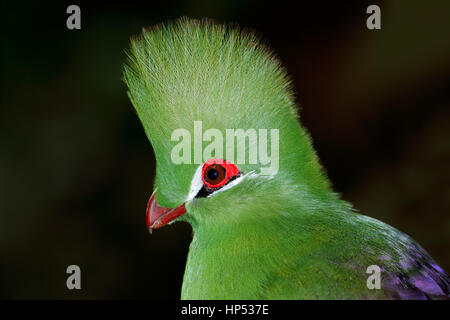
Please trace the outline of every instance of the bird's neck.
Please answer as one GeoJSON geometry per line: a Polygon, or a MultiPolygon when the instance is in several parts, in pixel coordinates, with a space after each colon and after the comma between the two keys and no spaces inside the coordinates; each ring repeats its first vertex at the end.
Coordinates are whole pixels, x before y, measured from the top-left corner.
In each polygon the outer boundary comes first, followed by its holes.
{"type": "MultiPolygon", "coordinates": [[[[327,230],[323,230],[323,235],[317,235],[322,232],[312,229],[311,224],[320,225],[320,219],[324,220],[323,224],[328,226],[330,218],[325,214],[320,216],[322,209],[301,212],[301,206],[290,208],[286,206],[278,215],[268,211],[272,208],[259,208],[259,214],[248,215],[248,219],[226,224],[218,224],[214,227],[209,227],[198,226],[194,227],[194,237],[190,247],[183,284],[182,297],[186,299],[224,299],[238,296],[242,299],[254,299],[261,285],[261,280],[267,278],[268,274],[276,274],[279,270],[282,261],[288,261],[291,257],[306,254],[313,248],[323,245],[314,239],[325,239],[327,230]]],[[[240,212],[245,215],[249,212],[240,212]]]]}

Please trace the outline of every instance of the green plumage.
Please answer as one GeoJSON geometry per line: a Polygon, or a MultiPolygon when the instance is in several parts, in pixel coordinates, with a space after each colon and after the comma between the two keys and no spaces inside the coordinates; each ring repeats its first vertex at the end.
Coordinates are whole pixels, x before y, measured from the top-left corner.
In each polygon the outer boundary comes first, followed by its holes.
{"type": "Polygon", "coordinates": [[[204,130],[215,127],[225,134],[225,128],[249,128],[279,129],[279,171],[273,176],[259,176],[261,164],[239,164],[239,169],[244,173],[253,172],[232,188],[207,198],[196,198],[186,203],[187,213],[179,218],[191,224],[194,232],[183,282],[182,298],[199,299],[338,299],[419,297],[419,293],[428,298],[448,296],[448,275],[431,266],[435,263],[412,239],[389,226],[371,218],[354,213],[350,205],[342,200],[333,192],[313,150],[309,136],[299,123],[289,79],[273,54],[251,33],[205,21],[182,19],[174,23],[144,31],[140,37],[133,40],[124,72],[124,79],[129,88],[129,95],[154,150],[157,162],[155,186],[157,190],[156,199],[162,207],[175,207],[185,202],[198,164],[174,164],[170,157],[171,151],[177,142],[171,140],[171,133],[178,128],[184,128],[192,132],[194,121],[202,121],[204,130]],[[367,277],[366,268],[371,265],[379,265],[382,269],[382,289],[368,290],[366,283],[367,277]],[[426,277],[434,279],[429,292],[414,284],[414,277],[426,277]]]}

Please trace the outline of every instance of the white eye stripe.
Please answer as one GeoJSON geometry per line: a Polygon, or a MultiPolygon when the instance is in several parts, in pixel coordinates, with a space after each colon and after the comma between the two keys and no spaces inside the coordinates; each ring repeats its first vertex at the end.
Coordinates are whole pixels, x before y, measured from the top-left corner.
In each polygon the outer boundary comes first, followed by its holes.
{"type": "Polygon", "coordinates": [[[246,175],[242,175],[240,176],[229,183],[225,185],[221,188],[208,195],[207,197],[211,197],[215,194],[220,192],[223,191],[230,189],[241,182],[245,176],[246,175]]]}
{"type": "Polygon", "coordinates": [[[189,193],[187,198],[186,201],[189,201],[195,198],[195,197],[201,189],[203,187],[203,183],[201,175],[202,173],[203,164],[201,164],[197,169],[195,173],[194,174],[191,184],[189,193]]]}

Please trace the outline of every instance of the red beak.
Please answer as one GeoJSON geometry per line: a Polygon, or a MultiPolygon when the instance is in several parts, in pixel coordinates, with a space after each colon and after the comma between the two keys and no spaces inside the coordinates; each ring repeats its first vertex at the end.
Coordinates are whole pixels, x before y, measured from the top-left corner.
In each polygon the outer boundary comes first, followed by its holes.
{"type": "Polygon", "coordinates": [[[185,205],[183,204],[175,208],[164,208],[158,205],[155,199],[155,193],[154,191],[148,202],[146,213],[146,223],[150,233],[152,233],[152,230],[159,228],[167,224],[178,217],[186,213],[185,205]]]}

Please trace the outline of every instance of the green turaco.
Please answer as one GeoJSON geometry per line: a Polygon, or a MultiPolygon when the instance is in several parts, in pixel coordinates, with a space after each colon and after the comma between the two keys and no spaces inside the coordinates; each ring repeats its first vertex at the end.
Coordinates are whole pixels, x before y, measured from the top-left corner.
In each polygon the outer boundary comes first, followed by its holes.
{"type": "Polygon", "coordinates": [[[251,33],[234,27],[184,18],[171,23],[150,28],[133,40],[124,69],[124,80],[129,89],[128,93],[153,148],[157,162],[154,192],[147,205],[147,224],[150,230],[178,221],[188,222],[193,227],[193,239],[190,245],[181,294],[181,299],[449,299],[449,277],[412,238],[384,223],[357,213],[333,191],[313,149],[309,135],[299,122],[290,81],[276,57],[251,33]]]}

